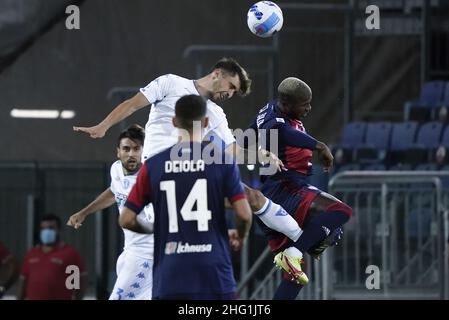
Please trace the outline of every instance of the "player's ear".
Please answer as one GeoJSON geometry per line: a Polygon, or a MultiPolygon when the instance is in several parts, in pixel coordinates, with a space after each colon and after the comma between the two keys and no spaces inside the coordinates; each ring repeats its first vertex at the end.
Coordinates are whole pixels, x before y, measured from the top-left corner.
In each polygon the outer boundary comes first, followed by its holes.
{"type": "Polygon", "coordinates": [[[204,117],[204,119],[203,117],[201,121],[202,127],[203,128],[209,127],[208,126],[209,122],[209,118],[208,117],[204,117]]]}
{"type": "Polygon", "coordinates": [[[120,148],[118,147],[116,148],[117,152],[117,158],[121,159],[120,158],[120,148]]]}
{"type": "Polygon", "coordinates": [[[176,117],[173,117],[172,119],[172,123],[174,127],[178,128],[176,117]]]}

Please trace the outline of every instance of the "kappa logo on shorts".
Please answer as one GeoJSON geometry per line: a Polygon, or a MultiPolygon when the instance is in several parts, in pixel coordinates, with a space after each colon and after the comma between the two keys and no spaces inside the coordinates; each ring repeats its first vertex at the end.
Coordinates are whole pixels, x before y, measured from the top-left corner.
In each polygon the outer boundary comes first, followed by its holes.
{"type": "Polygon", "coordinates": [[[140,287],[139,283],[136,282],[129,287],[131,287],[136,289],[140,288],[140,287]]]}

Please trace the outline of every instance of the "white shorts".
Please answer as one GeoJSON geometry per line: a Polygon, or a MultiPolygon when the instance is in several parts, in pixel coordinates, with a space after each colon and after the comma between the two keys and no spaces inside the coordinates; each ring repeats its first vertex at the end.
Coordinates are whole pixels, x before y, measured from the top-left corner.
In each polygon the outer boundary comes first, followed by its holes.
{"type": "Polygon", "coordinates": [[[108,300],[151,300],[152,294],[152,275],[153,259],[148,259],[142,258],[128,251],[123,251],[117,261],[116,271],[117,273],[117,279],[115,283],[114,288],[108,300]]]}

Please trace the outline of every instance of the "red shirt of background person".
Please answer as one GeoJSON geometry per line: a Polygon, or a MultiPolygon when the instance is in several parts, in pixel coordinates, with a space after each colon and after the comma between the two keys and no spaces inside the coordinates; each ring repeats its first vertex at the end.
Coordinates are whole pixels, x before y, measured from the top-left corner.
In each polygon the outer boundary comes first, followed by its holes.
{"type": "Polygon", "coordinates": [[[66,300],[75,299],[81,299],[85,288],[85,266],[78,252],[71,246],[62,242],[59,237],[60,221],[59,217],[52,215],[47,215],[41,219],[40,228],[40,244],[28,251],[24,260],[21,273],[19,280],[19,289],[17,299],[42,300],[53,300],[62,299],[66,300]],[[72,265],[78,267],[80,276],[79,289],[68,289],[76,282],[68,278],[76,273],[67,267],[72,265]]]}
{"type": "Polygon", "coordinates": [[[18,265],[16,260],[10,253],[6,247],[0,242],[0,300],[4,294],[9,287],[14,283],[17,278],[18,274],[18,265]]]}

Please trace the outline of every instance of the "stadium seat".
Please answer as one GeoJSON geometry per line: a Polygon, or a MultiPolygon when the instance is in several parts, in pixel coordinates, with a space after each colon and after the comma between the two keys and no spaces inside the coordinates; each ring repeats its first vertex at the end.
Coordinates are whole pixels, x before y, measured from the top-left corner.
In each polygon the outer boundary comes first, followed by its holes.
{"type": "Polygon", "coordinates": [[[341,148],[348,149],[353,149],[358,147],[362,145],[365,137],[366,126],[367,124],[363,122],[353,122],[348,124],[344,127],[340,145],[341,148]]]}
{"type": "Polygon", "coordinates": [[[392,132],[391,137],[391,141],[389,151],[388,161],[390,165],[394,165],[398,163],[404,163],[408,161],[407,156],[408,156],[407,151],[411,149],[415,146],[415,138],[418,127],[418,122],[403,122],[393,124],[392,132]]]}
{"type": "Polygon", "coordinates": [[[410,121],[410,122],[395,123],[393,126],[391,139],[390,150],[395,151],[407,150],[413,147],[418,126],[417,122],[410,121]]]}
{"type": "Polygon", "coordinates": [[[352,122],[345,125],[343,130],[341,138],[340,143],[332,147],[332,152],[335,156],[337,152],[343,152],[342,159],[343,157],[342,163],[347,163],[355,160],[355,151],[358,147],[362,146],[365,138],[365,133],[367,124],[363,122],[352,122]]]}
{"type": "Polygon", "coordinates": [[[384,160],[386,155],[386,151],[389,146],[392,126],[391,123],[385,122],[379,122],[377,123],[368,123],[367,125],[365,142],[360,146],[358,148],[356,154],[356,159],[361,162],[379,162],[384,160]]]}
{"type": "Polygon", "coordinates": [[[441,135],[443,128],[443,123],[434,121],[423,124],[419,129],[417,135],[415,144],[411,147],[408,154],[410,157],[410,162],[416,164],[422,162],[430,161],[432,157],[432,154],[440,144],[441,135]]]}
{"type": "Polygon", "coordinates": [[[441,135],[443,128],[443,123],[434,121],[433,122],[429,122],[422,125],[419,130],[417,135],[415,147],[420,148],[431,149],[435,149],[440,145],[440,141],[441,135]]]}
{"type": "Polygon", "coordinates": [[[426,83],[425,83],[421,90],[420,96],[419,100],[406,102],[404,112],[406,121],[417,121],[421,122],[430,121],[436,119],[436,108],[444,105],[445,93],[447,85],[445,81],[431,81],[426,83]]]}

